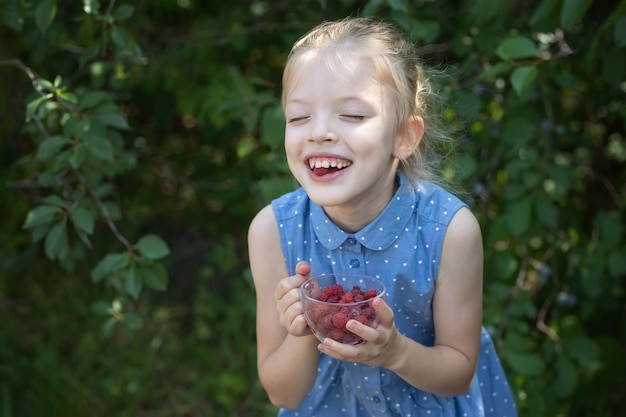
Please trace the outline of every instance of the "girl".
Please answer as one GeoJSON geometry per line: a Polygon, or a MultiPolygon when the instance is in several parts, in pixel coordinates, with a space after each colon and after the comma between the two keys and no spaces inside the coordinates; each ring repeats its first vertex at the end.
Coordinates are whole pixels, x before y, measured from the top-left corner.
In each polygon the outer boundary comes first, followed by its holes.
{"type": "Polygon", "coordinates": [[[258,375],[272,403],[281,408],[278,416],[483,416],[514,417],[517,411],[490,337],[482,327],[482,288],[483,260],[481,232],[474,216],[462,202],[437,184],[427,153],[438,136],[428,114],[431,91],[411,43],[390,25],[360,18],[323,23],[295,43],[284,69],[282,103],[286,120],[285,145],[289,168],[302,187],[277,199],[258,213],[249,229],[250,262],[257,294],[258,375]],[[335,271],[372,275],[383,281],[387,289],[386,300],[377,299],[373,306],[382,319],[375,329],[352,319],[345,327],[367,342],[357,345],[345,345],[327,338],[321,344],[306,325],[298,287],[309,277],[335,271]]]}

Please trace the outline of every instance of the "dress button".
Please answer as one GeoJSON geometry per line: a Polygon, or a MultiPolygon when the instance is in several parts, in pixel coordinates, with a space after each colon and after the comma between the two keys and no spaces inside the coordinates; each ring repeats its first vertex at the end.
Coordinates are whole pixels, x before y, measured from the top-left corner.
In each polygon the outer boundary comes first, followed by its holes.
{"type": "Polygon", "coordinates": [[[380,399],[378,396],[373,396],[372,399],[375,403],[380,403],[381,400],[380,399]]]}
{"type": "Polygon", "coordinates": [[[356,244],[356,239],[355,239],[351,237],[348,237],[350,238],[346,238],[348,239],[346,240],[348,244],[352,246],[356,244]]]}
{"type": "Polygon", "coordinates": [[[358,259],[354,259],[350,261],[350,266],[353,268],[358,268],[360,265],[360,263],[358,259]]]}

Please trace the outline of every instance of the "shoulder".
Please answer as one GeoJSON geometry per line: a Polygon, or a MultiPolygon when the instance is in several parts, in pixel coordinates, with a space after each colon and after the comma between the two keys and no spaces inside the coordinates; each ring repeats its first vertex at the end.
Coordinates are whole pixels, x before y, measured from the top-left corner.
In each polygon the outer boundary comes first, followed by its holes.
{"type": "Polygon", "coordinates": [[[272,201],[271,205],[273,209],[275,216],[281,221],[289,218],[302,216],[305,211],[307,211],[310,199],[302,187],[283,195],[272,201]]]}
{"type": "Polygon", "coordinates": [[[482,249],[482,235],[480,226],[478,221],[474,214],[465,205],[457,211],[453,217],[448,227],[446,235],[446,241],[455,246],[477,245],[482,249]]]}
{"type": "Polygon", "coordinates": [[[460,209],[467,205],[454,194],[440,186],[432,183],[420,182],[415,185],[415,191],[417,195],[417,205],[416,209],[420,217],[424,217],[436,222],[447,224],[460,209]]]}
{"type": "Polygon", "coordinates": [[[249,239],[259,235],[263,236],[276,231],[277,227],[276,217],[275,217],[272,205],[267,205],[259,211],[252,220],[249,227],[248,233],[249,239]]]}

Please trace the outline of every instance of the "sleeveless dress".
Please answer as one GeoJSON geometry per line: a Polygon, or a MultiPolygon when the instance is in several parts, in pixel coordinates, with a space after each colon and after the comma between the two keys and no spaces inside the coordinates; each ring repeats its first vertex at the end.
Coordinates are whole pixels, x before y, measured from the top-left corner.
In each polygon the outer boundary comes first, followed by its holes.
{"type": "MultiPolygon", "coordinates": [[[[401,333],[426,346],[433,346],[435,338],[432,311],[432,301],[444,236],[451,219],[464,203],[443,189],[432,184],[421,183],[414,187],[406,187],[406,178],[399,172],[400,187],[384,210],[374,221],[356,233],[345,233],[332,222],[321,207],[312,202],[301,187],[271,202],[277,220],[284,257],[290,275],[295,274],[295,265],[302,260],[310,262],[313,276],[333,272],[349,272],[374,276],[383,281],[387,290],[386,301],[394,311],[396,326],[401,333]]],[[[341,361],[320,353],[318,372],[315,383],[299,408],[292,410],[280,409],[278,416],[283,417],[375,417],[394,416],[415,417],[420,416],[439,417],[517,417],[517,412],[510,388],[490,336],[483,326],[481,336],[481,348],[477,371],[470,389],[466,394],[455,397],[443,397],[415,388],[388,369],[341,361]]]]}

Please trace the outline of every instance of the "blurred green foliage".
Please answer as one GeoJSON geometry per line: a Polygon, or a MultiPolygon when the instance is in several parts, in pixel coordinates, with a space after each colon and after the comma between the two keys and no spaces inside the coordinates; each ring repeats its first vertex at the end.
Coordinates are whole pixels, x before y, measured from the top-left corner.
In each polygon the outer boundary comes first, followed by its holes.
{"type": "Polygon", "coordinates": [[[395,23],[410,33],[428,65],[442,71],[436,80],[447,103],[443,115],[457,143],[444,173],[459,183],[483,227],[485,239],[485,323],[494,336],[522,416],[623,416],[626,396],[625,224],[626,162],[626,0],[434,1],[386,0],[202,2],[196,0],[63,2],[56,0],[6,0],[0,3],[0,242],[0,416],[275,416],[257,380],[254,325],[254,289],[247,265],[246,231],[253,214],[271,199],[294,187],[283,156],[280,84],[282,66],[292,42],[319,21],[354,15],[378,16],[395,23]]]}

